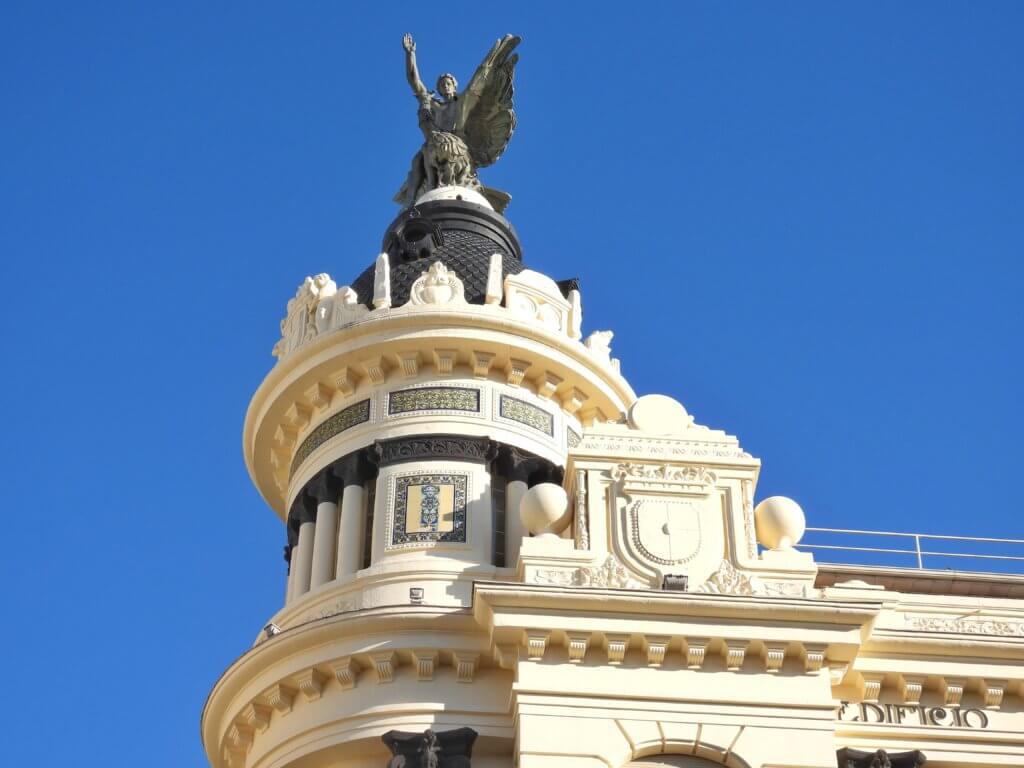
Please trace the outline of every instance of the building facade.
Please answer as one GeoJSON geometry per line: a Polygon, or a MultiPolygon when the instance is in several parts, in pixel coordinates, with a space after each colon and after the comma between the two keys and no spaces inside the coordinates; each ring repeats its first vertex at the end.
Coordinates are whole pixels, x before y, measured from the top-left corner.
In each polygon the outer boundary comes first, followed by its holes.
{"type": "Polygon", "coordinates": [[[387,228],[379,257],[343,288],[325,274],[307,278],[288,305],[274,365],[251,401],[244,428],[244,454],[252,480],[286,529],[288,566],[282,608],[215,684],[202,715],[201,731],[209,761],[216,768],[366,768],[465,765],[493,768],[613,768],[633,766],[772,768],[1024,766],[1024,578],[962,571],[822,565],[800,544],[805,522],[796,503],[777,497],[756,502],[760,463],[728,433],[697,424],[680,403],[663,395],[636,396],[610,351],[611,332],[583,333],[582,300],[577,281],[553,279],[526,267],[515,230],[473,189],[448,186],[422,196],[387,228]]]}

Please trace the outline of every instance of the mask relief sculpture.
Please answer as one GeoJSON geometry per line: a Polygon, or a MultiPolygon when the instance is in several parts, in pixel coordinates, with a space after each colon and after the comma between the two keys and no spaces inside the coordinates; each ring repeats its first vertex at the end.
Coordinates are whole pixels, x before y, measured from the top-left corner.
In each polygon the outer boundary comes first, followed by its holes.
{"type": "Polygon", "coordinates": [[[512,52],[522,39],[509,34],[495,43],[475,72],[467,88],[460,94],[454,75],[446,73],[439,77],[435,93],[427,90],[420,77],[415,56],[416,46],[411,34],[403,37],[407,79],[419,103],[418,120],[425,142],[413,159],[407,179],[394,198],[402,206],[411,206],[423,194],[438,187],[454,185],[466,187],[481,193],[499,213],[507,206],[511,196],[504,192],[483,186],[477,176],[477,169],[491,165],[499,159],[510,139],[515,127],[515,114],[513,110],[513,78],[518,56],[512,52]]]}

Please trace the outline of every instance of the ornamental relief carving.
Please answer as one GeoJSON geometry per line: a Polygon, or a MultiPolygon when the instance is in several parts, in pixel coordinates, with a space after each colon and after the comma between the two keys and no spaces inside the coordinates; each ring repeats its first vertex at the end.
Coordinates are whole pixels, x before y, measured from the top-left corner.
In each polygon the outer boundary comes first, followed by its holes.
{"type": "Polygon", "coordinates": [[[1002,620],[956,616],[947,617],[943,616],[919,616],[905,615],[905,622],[908,628],[921,631],[1017,637],[1024,637],[1024,623],[1002,620]]]}
{"type": "Polygon", "coordinates": [[[577,568],[571,571],[554,569],[537,570],[532,577],[533,583],[563,586],[626,589],[649,589],[649,585],[632,578],[621,562],[610,553],[600,565],[577,568]]]}

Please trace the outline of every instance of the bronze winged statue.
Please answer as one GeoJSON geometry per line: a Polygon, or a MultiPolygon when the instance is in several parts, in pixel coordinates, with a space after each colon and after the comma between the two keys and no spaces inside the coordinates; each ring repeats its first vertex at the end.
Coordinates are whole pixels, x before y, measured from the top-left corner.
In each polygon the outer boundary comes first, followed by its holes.
{"type": "Polygon", "coordinates": [[[497,212],[501,212],[511,199],[508,193],[482,185],[477,176],[477,169],[491,165],[498,160],[511,138],[516,122],[513,106],[513,78],[518,56],[512,52],[522,39],[508,34],[494,44],[474,74],[467,88],[459,93],[456,79],[448,72],[438,78],[436,92],[429,92],[420,78],[415,55],[415,43],[410,33],[403,37],[407,78],[419,103],[419,125],[424,137],[424,144],[414,157],[406,180],[394,199],[403,206],[410,206],[423,194],[438,187],[452,185],[468,187],[484,195],[497,212]]]}

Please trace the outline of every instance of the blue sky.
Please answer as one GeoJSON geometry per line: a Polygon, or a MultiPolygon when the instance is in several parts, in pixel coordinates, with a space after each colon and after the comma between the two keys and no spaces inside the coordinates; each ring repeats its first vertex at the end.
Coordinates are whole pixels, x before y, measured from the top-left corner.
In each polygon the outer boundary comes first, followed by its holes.
{"type": "Polygon", "coordinates": [[[801,502],[811,525],[1021,537],[1020,470],[1024,142],[1024,5],[1017,3],[814,3],[516,4],[506,13],[474,4],[206,3],[6,3],[0,10],[0,204],[0,311],[7,337],[0,390],[7,413],[0,437],[8,533],[2,567],[5,755],[11,765],[202,765],[197,720],[208,688],[281,603],[283,529],[249,484],[239,446],[245,406],[266,371],[284,304],[304,275],[324,271],[347,283],[373,259],[419,135],[402,67],[401,33],[413,31],[425,79],[450,69],[465,82],[491,42],[508,31],[524,36],[516,84],[519,127],[506,154],[483,178],[514,195],[508,214],[522,236],[527,264],[556,278],[581,278],[586,330],[613,329],[613,348],[636,391],[673,394],[702,423],[727,430],[764,463],[757,498],[783,493],[801,502]]]}

